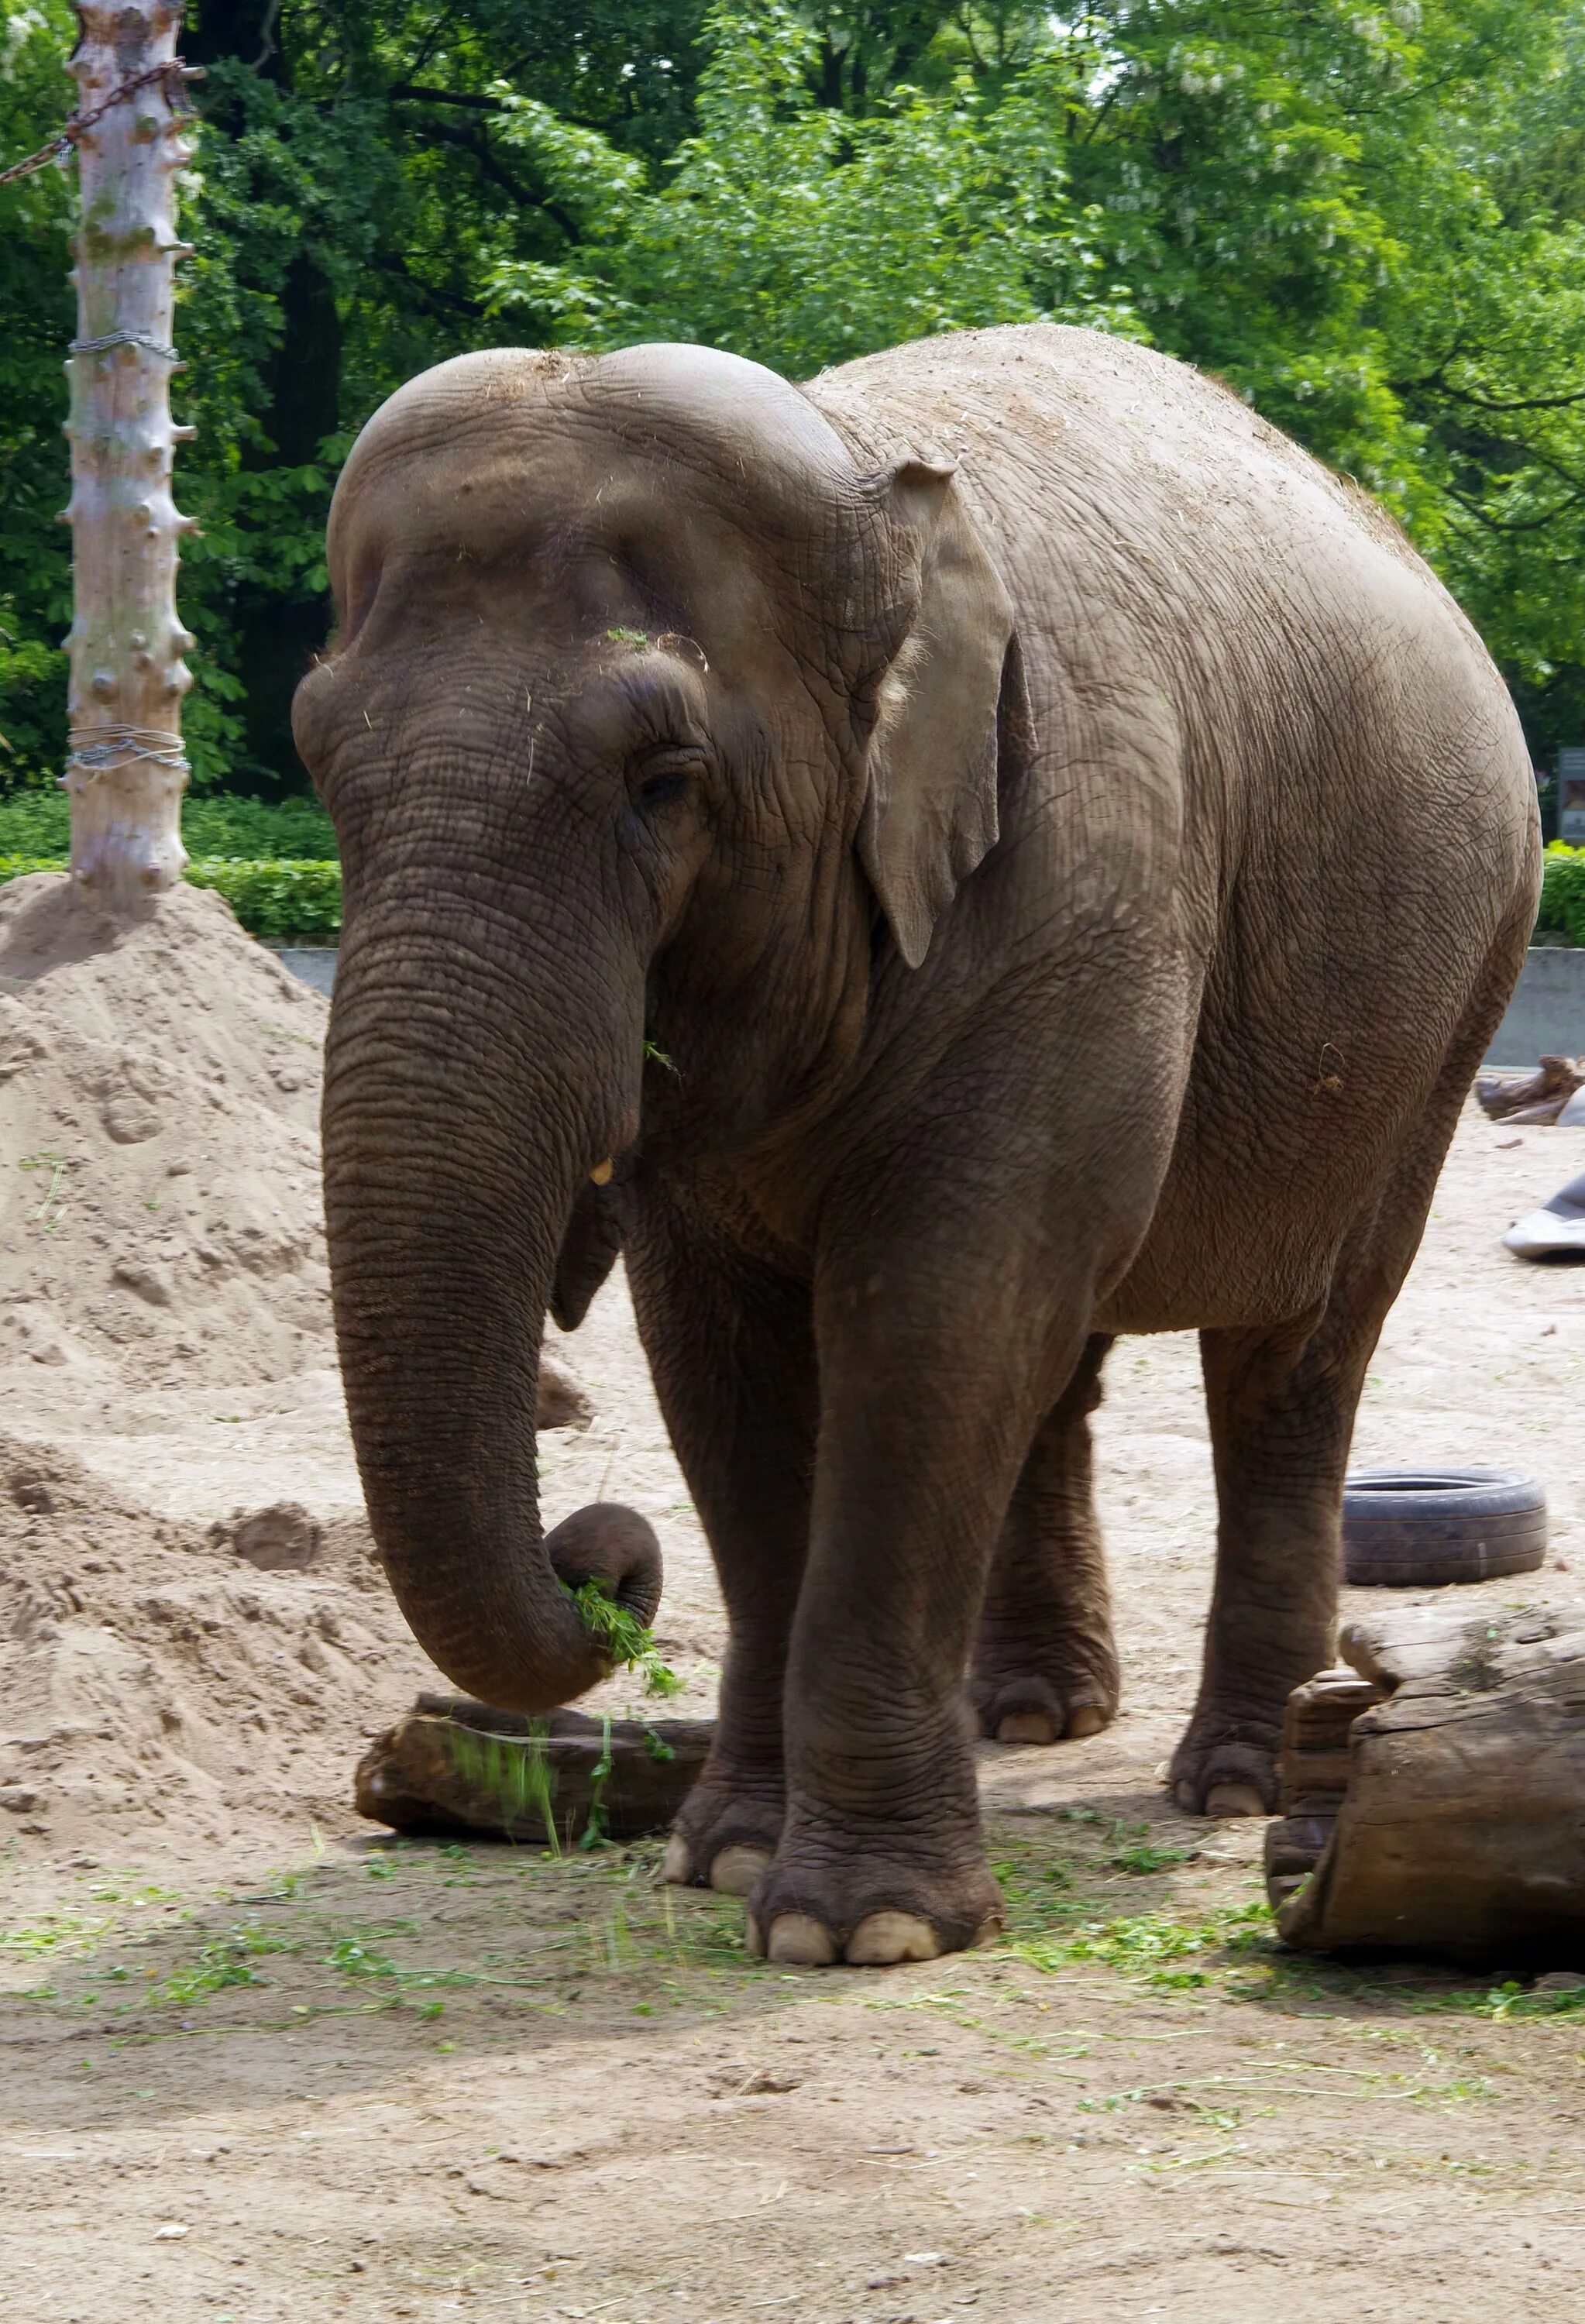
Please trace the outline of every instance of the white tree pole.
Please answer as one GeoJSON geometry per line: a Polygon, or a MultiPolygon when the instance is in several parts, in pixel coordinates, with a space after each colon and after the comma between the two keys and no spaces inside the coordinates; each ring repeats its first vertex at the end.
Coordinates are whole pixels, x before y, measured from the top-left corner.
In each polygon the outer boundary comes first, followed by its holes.
{"type": "Polygon", "coordinates": [[[72,496],[64,519],[73,526],[74,618],[69,636],[69,754],[62,782],[71,799],[71,876],[112,909],[128,913],[178,881],[187,859],[180,837],[180,798],[189,773],[180,735],[181,698],[192,681],[180,656],[195,641],[176,616],[178,537],[194,524],[178,513],[170,492],[174,445],[197,432],[171,425],[169,401],[176,258],[187,254],[175,231],[175,174],[189,157],[175,41],[184,11],[180,0],[78,0],[79,39],[68,69],[79,85],[78,118],[89,115],[131,80],[143,84],[77,133],[81,216],[75,252],[78,326],[69,364],[72,496]]]}

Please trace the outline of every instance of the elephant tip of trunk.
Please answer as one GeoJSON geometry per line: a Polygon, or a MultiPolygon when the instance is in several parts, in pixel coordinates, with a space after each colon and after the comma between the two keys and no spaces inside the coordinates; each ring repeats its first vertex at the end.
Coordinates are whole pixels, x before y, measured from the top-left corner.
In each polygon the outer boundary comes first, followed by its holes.
{"type": "Polygon", "coordinates": [[[640,1628],[649,1628],[660,1602],[664,1566],[659,1544],[652,1526],[640,1514],[621,1504],[595,1502],[567,1517],[545,1540],[551,1566],[565,1588],[576,1593],[593,1582],[640,1628]]]}

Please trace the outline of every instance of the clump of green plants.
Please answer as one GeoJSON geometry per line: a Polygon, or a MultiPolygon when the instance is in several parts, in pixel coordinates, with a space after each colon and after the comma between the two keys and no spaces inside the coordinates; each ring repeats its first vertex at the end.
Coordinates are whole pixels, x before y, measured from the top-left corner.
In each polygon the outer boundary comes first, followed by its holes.
{"type": "Polygon", "coordinates": [[[608,1582],[594,1577],[569,1592],[585,1627],[595,1636],[613,1669],[633,1669],[643,1678],[646,1694],[663,1700],[681,1692],[684,1682],[660,1657],[652,1631],[616,1601],[608,1582]]]}
{"type": "Polygon", "coordinates": [[[1108,1920],[1063,1920],[1058,1916],[1017,1915],[1010,1935],[1010,1949],[1032,1967],[1049,1972],[1086,1961],[1098,1961],[1128,1973],[1141,1975],[1157,1987],[1192,1987],[1208,1984],[1212,1965],[1226,1969],[1243,1957],[1269,1953],[1274,1942],[1271,1917],[1264,1900],[1217,1911],[1194,1921],[1178,1920],[1168,1913],[1154,1912],[1108,1920]]]}

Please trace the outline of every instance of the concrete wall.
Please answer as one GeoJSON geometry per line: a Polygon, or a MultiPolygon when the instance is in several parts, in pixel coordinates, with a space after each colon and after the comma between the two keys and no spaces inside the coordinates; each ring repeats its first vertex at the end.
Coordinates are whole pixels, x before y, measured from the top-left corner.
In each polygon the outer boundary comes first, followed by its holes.
{"type": "Polygon", "coordinates": [[[337,952],[335,946],[293,946],[265,939],[268,945],[290,972],[327,997],[332,991],[337,952]]]}
{"type": "MultiPolygon", "coordinates": [[[[1492,1065],[1533,1065],[1542,1054],[1559,1053],[1572,1056],[1585,1053],[1585,948],[1534,947],[1529,950],[1517,990],[1487,1056],[1492,1065]]],[[[296,947],[272,945],[289,970],[327,995],[332,991],[336,956],[336,947],[296,947]]]]}
{"type": "Polygon", "coordinates": [[[1585,947],[1531,947],[1516,992],[1488,1053],[1488,1063],[1500,1066],[1534,1065],[1542,1054],[1576,1056],[1585,1052],[1585,947]]]}

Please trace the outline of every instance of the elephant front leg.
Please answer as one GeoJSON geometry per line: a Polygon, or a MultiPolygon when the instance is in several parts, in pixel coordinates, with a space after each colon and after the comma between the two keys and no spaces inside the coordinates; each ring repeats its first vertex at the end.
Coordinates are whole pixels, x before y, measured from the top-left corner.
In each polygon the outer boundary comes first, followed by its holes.
{"type": "Polygon", "coordinates": [[[1112,1633],[1103,1546],[1093,1500],[1092,1450],[1088,1417],[1101,1399],[1101,1369],[1111,1341],[1093,1334],[1086,1344],[1069,1386],[1042,1424],[1022,1469],[993,1559],[970,1677],[970,1695],[981,1734],[1002,1742],[1049,1745],[1097,1733],[1115,1717],[1119,1695],[1119,1665],[1112,1633]]]}
{"type": "Polygon", "coordinates": [[[663,1866],[666,1879],[747,1895],[769,1862],[780,1837],[786,1803],[782,1709],[788,1643],[808,1542],[810,1494],[818,1415],[808,1288],[762,1269],[696,1222],[673,1212],[633,1239],[627,1261],[640,1326],[671,1439],[709,1541],[725,1603],[729,1628],[713,1742],[705,1767],[677,1817],[663,1866]]]}
{"type": "MultiPolygon", "coordinates": [[[[918,1263],[860,1267],[817,1298],[822,1420],[808,1560],[794,1628],[785,1719],[788,1795],[779,1849],[751,1900],[749,1947],[779,1963],[880,1963],[925,1959],[983,1941],[1000,1926],[1000,1895],[983,1857],[972,1741],[962,1681],[991,1551],[1037,1416],[1049,1400],[1054,1365],[1039,1318],[1003,1296],[1001,1272],[981,1296],[1000,1328],[976,1336],[977,1362],[967,1370],[949,1360],[965,1309],[960,1247],[943,1263],[935,1290],[917,1282],[918,1263]]],[[[1057,1359],[1057,1378],[1076,1357],[1077,1340],[1057,1359]]]]}

